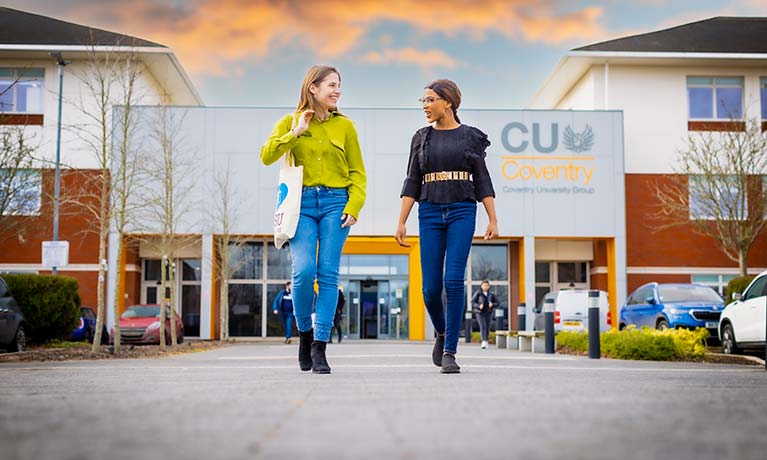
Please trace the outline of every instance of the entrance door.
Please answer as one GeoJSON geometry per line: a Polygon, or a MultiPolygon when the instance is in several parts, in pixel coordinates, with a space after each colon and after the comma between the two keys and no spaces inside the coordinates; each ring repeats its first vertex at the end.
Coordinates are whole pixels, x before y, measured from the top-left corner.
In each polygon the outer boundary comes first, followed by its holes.
{"type": "Polygon", "coordinates": [[[344,317],[346,321],[345,331],[348,338],[371,339],[386,339],[390,337],[391,322],[390,317],[390,282],[385,280],[350,280],[345,284],[346,302],[344,317]]]}

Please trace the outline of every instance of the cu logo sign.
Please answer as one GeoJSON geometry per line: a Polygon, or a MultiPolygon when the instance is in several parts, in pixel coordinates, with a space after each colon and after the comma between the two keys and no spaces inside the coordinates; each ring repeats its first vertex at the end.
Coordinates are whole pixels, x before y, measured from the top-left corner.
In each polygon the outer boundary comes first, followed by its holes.
{"type": "MultiPolygon", "coordinates": [[[[520,122],[513,122],[506,125],[503,129],[501,135],[502,144],[507,151],[514,153],[521,153],[528,150],[529,144],[530,131],[526,125],[520,122]],[[513,144],[512,138],[519,141],[513,144]]],[[[591,127],[588,124],[582,132],[575,132],[569,124],[564,130],[562,137],[563,147],[578,154],[593,149],[594,135],[591,127]]],[[[542,143],[541,123],[532,123],[532,134],[531,139],[534,150],[539,153],[552,153],[558,148],[560,140],[559,123],[550,123],[547,146],[542,143]]]]}

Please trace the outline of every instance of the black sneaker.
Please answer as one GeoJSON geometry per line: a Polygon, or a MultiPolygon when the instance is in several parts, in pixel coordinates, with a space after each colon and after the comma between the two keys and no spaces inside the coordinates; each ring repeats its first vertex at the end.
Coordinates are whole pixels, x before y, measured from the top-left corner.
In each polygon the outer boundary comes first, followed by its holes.
{"type": "Polygon", "coordinates": [[[437,335],[432,353],[433,364],[438,367],[442,367],[442,358],[444,350],[445,337],[443,333],[442,335],[437,334],[437,335]]]}
{"type": "Polygon", "coordinates": [[[455,359],[455,354],[445,352],[442,357],[441,373],[446,374],[455,374],[460,373],[460,368],[455,359]]]}

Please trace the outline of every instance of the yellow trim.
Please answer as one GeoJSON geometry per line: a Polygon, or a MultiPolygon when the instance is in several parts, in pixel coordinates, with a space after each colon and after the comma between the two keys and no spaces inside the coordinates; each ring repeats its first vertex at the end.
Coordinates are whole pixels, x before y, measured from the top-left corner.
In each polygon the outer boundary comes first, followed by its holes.
{"type": "Polygon", "coordinates": [[[422,287],[419,242],[418,237],[409,237],[408,241],[411,246],[407,248],[398,245],[393,237],[349,237],[346,242],[342,254],[373,254],[396,255],[409,255],[408,277],[409,291],[409,340],[424,340],[425,308],[422,293],[422,287]]]}
{"type": "Polygon", "coordinates": [[[524,239],[520,239],[519,242],[518,258],[519,262],[518,265],[519,281],[519,302],[526,302],[525,266],[525,248],[524,239]]]}
{"type": "Polygon", "coordinates": [[[615,238],[610,238],[606,240],[607,250],[607,257],[608,271],[607,275],[608,279],[608,298],[612,321],[612,328],[617,329],[618,318],[617,313],[617,273],[616,250],[615,238]]]}

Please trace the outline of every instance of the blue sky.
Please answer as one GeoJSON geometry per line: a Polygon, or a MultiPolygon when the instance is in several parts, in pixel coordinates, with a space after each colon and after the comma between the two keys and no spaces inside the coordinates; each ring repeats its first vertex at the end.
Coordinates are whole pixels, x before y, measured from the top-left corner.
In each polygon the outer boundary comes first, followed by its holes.
{"type": "Polygon", "coordinates": [[[415,107],[424,85],[436,78],[453,78],[463,90],[463,108],[523,108],[566,52],[573,48],[618,37],[653,31],[715,16],[767,16],[767,0],[605,0],[601,1],[483,0],[464,1],[434,0],[323,0],[307,1],[227,0],[161,1],[139,0],[79,0],[67,1],[13,0],[2,3],[6,6],[136,36],[172,47],[208,106],[293,106],[297,102],[298,90],[305,70],[314,63],[329,63],[341,71],[343,95],[339,107],[415,107]]]}

